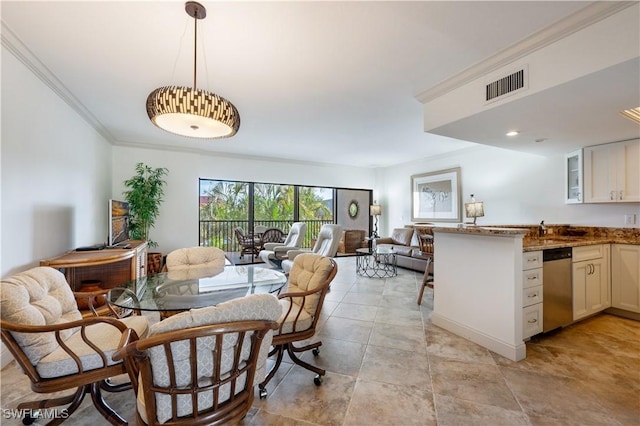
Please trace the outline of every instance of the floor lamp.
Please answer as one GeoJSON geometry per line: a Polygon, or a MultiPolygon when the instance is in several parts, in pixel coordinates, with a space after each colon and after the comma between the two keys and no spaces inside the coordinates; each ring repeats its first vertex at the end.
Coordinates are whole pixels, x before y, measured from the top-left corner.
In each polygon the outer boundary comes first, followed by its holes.
{"type": "Polygon", "coordinates": [[[372,236],[372,238],[377,238],[379,237],[378,232],[378,218],[381,213],[381,206],[376,203],[378,202],[374,201],[374,204],[370,205],[370,215],[374,217],[374,228],[372,236]]]}

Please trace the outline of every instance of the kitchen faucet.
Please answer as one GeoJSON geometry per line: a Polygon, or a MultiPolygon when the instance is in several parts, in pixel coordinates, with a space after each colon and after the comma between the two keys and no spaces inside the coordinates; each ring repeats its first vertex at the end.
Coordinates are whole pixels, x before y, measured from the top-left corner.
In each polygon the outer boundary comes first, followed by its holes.
{"type": "Polygon", "coordinates": [[[546,231],[546,227],[544,224],[544,220],[542,220],[538,228],[538,237],[542,237],[545,235],[546,231]]]}

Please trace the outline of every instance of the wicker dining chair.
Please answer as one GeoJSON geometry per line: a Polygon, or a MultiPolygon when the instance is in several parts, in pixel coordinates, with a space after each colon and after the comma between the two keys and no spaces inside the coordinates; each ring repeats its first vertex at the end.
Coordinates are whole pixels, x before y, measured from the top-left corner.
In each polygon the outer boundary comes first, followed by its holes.
{"type": "Polygon", "coordinates": [[[272,339],[273,331],[278,325],[276,321],[281,314],[281,307],[274,295],[267,294],[255,294],[210,307],[195,309],[175,315],[152,326],[146,339],[138,339],[134,332],[130,331],[113,359],[124,359],[128,372],[137,392],[137,419],[139,424],[152,425],[160,424],[173,425],[217,425],[238,424],[253,404],[254,385],[263,379],[266,369],[266,359],[272,339]]]}
{"type": "Polygon", "coordinates": [[[117,392],[131,389],[131,383],[115,385],[110,382],[110,378],[126,373],[125,365],[120,361],[112,361],[111,354],[116,350],[125,331],[132,328],[139,335],[146,335],[148,324],[146,317],[136,316],[120,319],[109,317],[92,317],[82,318],[72,291],[63,274],[54,268],[46,267],[36,267],[4,279],[0,284],[0,330],[1,338],[21,369],[31,379],[31,388],[34,392],[43,394],[75,389],[73,395],[20,403],[16,408],[25,412],[24,424],[29,424],[33,419],[28,412],[66,405],[65,416],[52,419],[49,425],[60,424],[78,408],[86,394],[90,394],[95,407],[111,424],[118,425],[127,424],[125,420],[103,400],[101,391],[117,392]]]}
{"type": "Polygon", "coordinates": [[[237,241],[241,248],[240,254],[240,258],[243,258],[245,254],[258,254],[258,250],[260,246],[260,239],[245,234],[241,227],[235,227],[234,231],[237,241]]]}
{"type": "Polygon", "coordinates": [[[276,355],[276,362],[263,382],[259,384],[260,392],[260,398],[265,398],[267,394],[266,386],[280,367],[285,351],[293,362],[317,374],[313,380],[316,385],[321,385],[325,370],[310,364],[300,359],[296,354],[304,351],[311,350],[315,356],[319,355],[319,348],[323,343],[319,341],[298,347],[293,344],[309,339],[314,336],[324,300],[331,282],[337,273],[338,267],[334,259],[311,253],[304,253],[296,257],[289,275],[289,281],[286,293],[279,294],[278,298],[282,307],[282,315],[278,321],[279,325],[274,334],[270,356],[276,355]]]}

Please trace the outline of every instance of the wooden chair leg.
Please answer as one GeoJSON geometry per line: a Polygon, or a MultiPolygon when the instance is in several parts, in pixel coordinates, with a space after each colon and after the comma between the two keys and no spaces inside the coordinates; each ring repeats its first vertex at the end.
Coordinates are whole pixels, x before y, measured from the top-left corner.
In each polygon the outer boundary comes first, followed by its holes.
{"type": "Polygon", "coordinates": [[[113,425],[116,426],[128,425],[128,422],[122,417],[106,403],[103,398],[101,392],[101,383],[97,382],[90,385],[91,387],[90,391],[91,397],[95,407],[106,420],[113,425]]]}
{"type": "Polygon", "coordinates": [[[273,378],[279,367],[283,359],[284,349],[283,345],[278,345],[269,353],[269,357],[276,353],[277,353],[276,362],[274,366],[269,372],[264,381],[259,384],[260,393],[260,397],[262,398],[266,397],[266,387],[269,381],[273,378]]]}
{"type": "Polygon", "coordinates": [[[427,285],[426,281],[423,281],[423,282],[420,289],[417,302],[418,305],[421,305],[422,300],[424,293],[425,288],[427,285]]]}
{"type": "Polygon", "coordinates": [[[296,354],[296,352],[301,352],[307,350],[311,348],[316,348],[320,346],[323,342],[319,342],[306,346],[302,348],[296,348],[290,343],[286,345],[286,347],[288,354],[294,363],[298,364],[308,370],[312,371],[321,376],[325,376],[326,372],[325,370],[310,364],[300,359],[296,354]]]}
{"type": "Polygon", "coordinates": [[[60,424],[74,412],[79,407],[83,400],[86,393],[89,393],[90,389],[90,384],[77,388],[76,392],[70,395],[63,397],[35,401],[25,402],[18,405],[18,410],[27,409],[41,409],[57,407],[62,407],[66,412],[67,416],[64,418],[61,417],[54,419],[46,424],[48,426],[55,426],[60,424]]]}
{"type": "Polygon", "coordinates": [[[119,392],[126,391],[132,389],[132,385],[131,382],[127,382],[119,384],[112,384],[109,378],[105,380],[100,382],[100,388],[105,391],[110,392],[119,392]]]}

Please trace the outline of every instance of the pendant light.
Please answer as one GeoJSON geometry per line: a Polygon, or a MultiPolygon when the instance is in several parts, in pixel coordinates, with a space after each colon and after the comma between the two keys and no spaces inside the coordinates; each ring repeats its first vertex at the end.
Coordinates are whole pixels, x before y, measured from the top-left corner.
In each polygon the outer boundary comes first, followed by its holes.
{"type": "Polygon", "coordinates": [[[236,134],[240,125],[240,118],[239,113],[235,106],[226,99],[216,94],[202,90],[198,90],[196,85],[197,69],[197,21],[206,17],[206,8],[197,2],[190,1],[185,3],[185,12],[194,19],[195,34],[194,39],[194,62],[193,87],[175,86],[160,87],[149,94],[146,104],[147,113],[151,121],[158,127],[170,133],[194,138],[211,139],[230,137],[236,134]]]}

